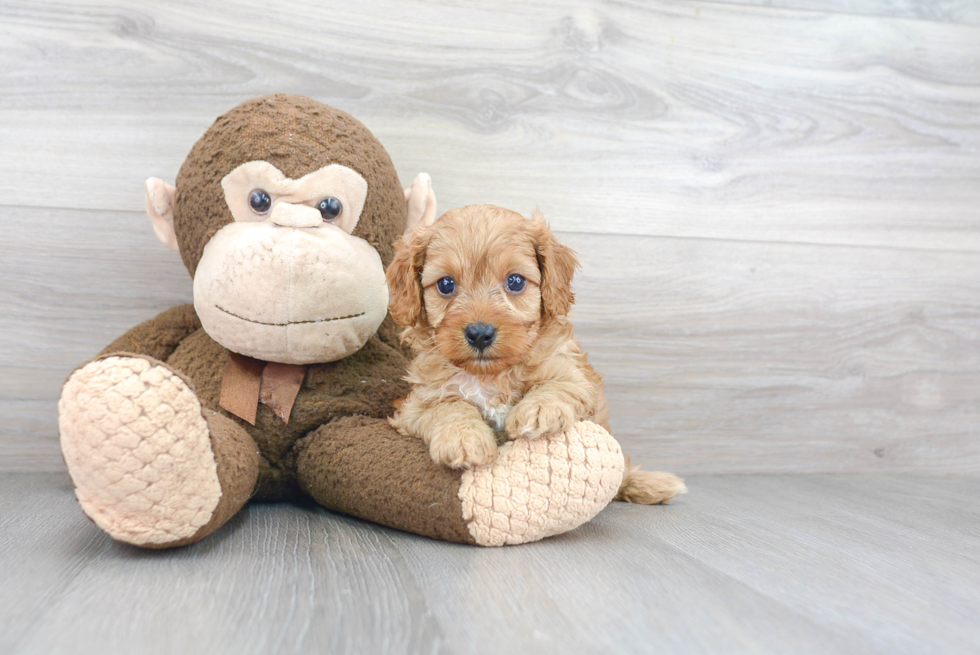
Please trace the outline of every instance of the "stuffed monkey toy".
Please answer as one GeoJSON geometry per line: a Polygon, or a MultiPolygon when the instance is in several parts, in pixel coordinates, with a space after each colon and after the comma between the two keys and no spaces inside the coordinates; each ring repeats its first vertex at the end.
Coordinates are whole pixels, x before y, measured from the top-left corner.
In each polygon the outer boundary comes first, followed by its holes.
{"type": "Polygon", "coordinates": [[[192,544],[217,530],[249,500],[285,500],[309,496],[327,508],[433,538],[485,546],[524,543],[575,528],[595,515],[615,496],[624,472],[622,450],[607,432],[589,423],[549,439],[517,440],[503,447],[495,464],[459,471],[434,464],[422,440],[401,436],[386,423],[395,400],[409,393],[404,377],[408,360],[387,310],[389,295],[384,275],[396,240],[416,224],[434,220],[436,202],[427,176],[422,175],[403,192],[388,154],[367,128],[348,114],[301,96],[275,95],[248,100],[217,119],[191,150],[172,187],[158,179],[147,180],[147,209],[159,240],[179,253],[193,280],[194,304],[175,307],[133,328],[71,374],[59,399],[59,425],[62,450],[82,511],[113,539],[150,549],[192,544]]]}

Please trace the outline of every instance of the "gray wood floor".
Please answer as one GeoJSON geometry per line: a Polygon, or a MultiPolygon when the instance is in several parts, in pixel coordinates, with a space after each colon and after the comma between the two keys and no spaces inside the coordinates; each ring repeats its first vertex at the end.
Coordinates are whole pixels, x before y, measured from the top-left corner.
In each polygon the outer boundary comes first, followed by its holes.
{"type": "Polygon", "coordinates": [[[253,505],[212,538],[188,548],[162,552],[143,551],[112,542],[80,513],[64,475],[45,473],[5,473],[0,484],[0,653],[79,653],[475,653],[980,653],[980,479],[969,477],[924,478],[908,476],[696,476],[689,480],[691,492],[666,508],[614,504],[581,529],[537,544],[492,550],[446,544],[367,524],[313,507],[253,505]]]}

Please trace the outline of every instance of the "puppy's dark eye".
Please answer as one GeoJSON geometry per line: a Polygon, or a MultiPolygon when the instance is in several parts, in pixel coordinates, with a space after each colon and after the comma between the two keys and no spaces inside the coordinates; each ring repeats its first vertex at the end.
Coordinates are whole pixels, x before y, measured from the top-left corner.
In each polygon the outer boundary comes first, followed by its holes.
{"type": "Polygon", "coordinates": [[[525,289],[526,285],[526,281],[524,277],[518,274],[511,274],[507,280],[507,290],[513,293],[519,293],[525,289]]]}
{"type": "Polygon", "coordinates": [[[437,281],[437,289],[442,296],[449,296],[455,293],[456,287],[455,281],[450,277],[447,276],[437,281]]]}
{"type": "Polygon", "coordinates": [[[341,214],[343,207],[341,201],[338,199],[331,196],[320,201],[316,207],[319,210],[324,221],[329,221],[335,219],[341,214]]]}
{"type": "Polygon", "coordinates": [[[268,212],[271,207],[272,201],[268,193],[260,189],[256,189],[251,192],[249,198],[249,205],[253,212],[257,214],[264,214],[268,212]]]}

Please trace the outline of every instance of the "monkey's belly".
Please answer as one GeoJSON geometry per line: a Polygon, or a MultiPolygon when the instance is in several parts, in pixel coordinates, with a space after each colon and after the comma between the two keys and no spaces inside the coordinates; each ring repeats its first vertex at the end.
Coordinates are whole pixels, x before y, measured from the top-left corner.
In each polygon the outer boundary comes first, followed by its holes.
{"type": "Polygon", "coordinates": [[[403,355],[374,336],[356,353],[338,362],[309,365],[303,385],[296,399],[288,424],[277,417],[268,406],[259,403],[254,426],[222,410],[219,405],[222,377],[228,351],[208,336],[202,328],[185,339],[167,361],[169,365],[190,379],[202,405],[230,417],[244,427],[255,441],[270,468],[261,467],[259,487],[282,484],[282,476],[291,477],[289,453],[294,443],[305,434],[338,417],[357,415],[383,418],[393,413],[393,400],[407,395],[411,387],[403,381],[408,361],[403,355]]]}

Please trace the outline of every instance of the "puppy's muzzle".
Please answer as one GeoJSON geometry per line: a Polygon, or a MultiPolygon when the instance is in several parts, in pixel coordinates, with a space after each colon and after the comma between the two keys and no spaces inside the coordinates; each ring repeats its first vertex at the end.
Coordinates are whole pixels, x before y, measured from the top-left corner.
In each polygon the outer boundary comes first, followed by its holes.
{"type": "Polygon", "coordinates": [[[496,328],[492,325],[484,323],[472,323],[467,325],[464,331],[464,336],[469,345],[476,349],[481,353],[491,346],[495,340],[496,336],[496,328]]]}

